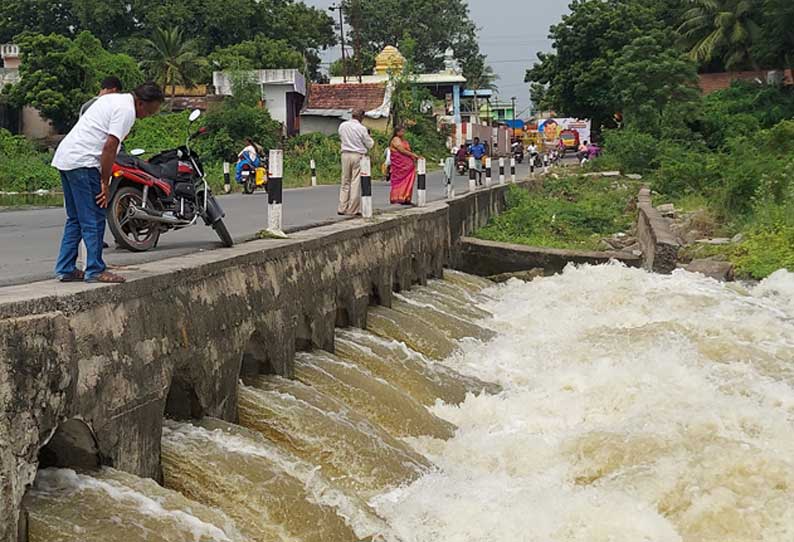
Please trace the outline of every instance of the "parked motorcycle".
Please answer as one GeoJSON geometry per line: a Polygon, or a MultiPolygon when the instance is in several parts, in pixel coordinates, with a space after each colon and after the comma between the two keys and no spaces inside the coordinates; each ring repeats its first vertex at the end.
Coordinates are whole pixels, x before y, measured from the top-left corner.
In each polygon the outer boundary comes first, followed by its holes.
{"type": "MultiPolygon", "coordinates": [[[[213,228],[224,246],[231,247],[234,243],[223,220],[225,214],[210,190],[200,158],[190,147],[191,140],[207,132],[205,127],[190,135],[189,128],[184,146],[161,152],[147,161],[137,158],[146,151],[140,149],[118,155],[113,170],[108,208],[108,225],[118,246],[137,252],[147,251],[156,246],[162,233],[195,225],[200,219],[213,228]]],[[[188,118],[191,125],[201,114],[199,110],[194,110],[188,118]]]]}

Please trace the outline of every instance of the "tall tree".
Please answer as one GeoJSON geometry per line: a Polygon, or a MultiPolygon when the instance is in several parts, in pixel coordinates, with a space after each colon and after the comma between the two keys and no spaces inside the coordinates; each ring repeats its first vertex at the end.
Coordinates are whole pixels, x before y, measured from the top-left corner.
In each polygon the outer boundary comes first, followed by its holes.
{"type": "Polygon", "coordinates": [[[539,107],[554,109],[560,114],[592,119],[596,128],[611,121],[613,115],[619,108],[619,102],[612,89],[612,77],[616,59],[622,49],[635,39],[658,29],[665,29],[670,15],[679,9],[680,0],[572,0],[569,14],[565,15],[560,23],[551,27],[549,37],[555,48],[553,53],[539,53],[539,61],[527,72],[525,80],[532,84],[534,96],[542,95],[543,101],[539,107]]]}
{"type": "Polygon", "coordinates": [[[758,3],[752,0],[693,0],[693,6],[684,14],[682,23],[678,29],[685,44],[689,47],[691,59],[704,64],[716,59],[721,60],[725,67],[730,70],[757,65],[752,54],[753,45],[762,32],[756,20],[759,16],[758,3]]]}
{"type": "Polygon", "coordinates": [[[302,68],[304,64],[304,58],[302,54],[293,48],[285,40],[274,40],[258,35],[255,39],[243,42],[227,47],[218,49],[208,56],[209,66],[214,70],[242,70],[272,68],[302,68]]]}
{"type": "Polygon", "coordinates": [[[634,126],[643,131],[659,134],[664,113],[675,103],[676,113],[684,117],[685,106],[690,105],[692,111],[700,94],[696,66],[685,54],[674,48],[662,32],[656,32],[647,36],[639,37],[623,48],[616,60],[612,85],[627,126],[634,126]]]}
{"type": "Polygon", "coordinates": [[[181,29],[174,27],[169,29],[157,29],[152,37],[147,43],[147,58],[141,63],[148,75],[164,87],[170,87],[172,99],[175,95],[176,85],[192,86],[201,78],[203,69],[206,65],[206,59],[198,55],[195,40],[185,38],[181,29]]]}

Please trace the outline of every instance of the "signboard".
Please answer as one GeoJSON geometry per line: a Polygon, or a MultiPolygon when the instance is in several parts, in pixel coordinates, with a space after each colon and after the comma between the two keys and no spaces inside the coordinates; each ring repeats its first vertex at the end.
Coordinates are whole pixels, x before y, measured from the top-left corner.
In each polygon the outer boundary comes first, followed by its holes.
{"type": "Polygon", "coordinates": [[[554,145],[559,139],[560,133],[564,130],[574,130],[579,133],[580,142],[591,141],[591,121],[588,119],[564,118],[552,118],[550,119],[542,120],[538,122],[538,131],[541,135],[544,141],[554,145]]]}

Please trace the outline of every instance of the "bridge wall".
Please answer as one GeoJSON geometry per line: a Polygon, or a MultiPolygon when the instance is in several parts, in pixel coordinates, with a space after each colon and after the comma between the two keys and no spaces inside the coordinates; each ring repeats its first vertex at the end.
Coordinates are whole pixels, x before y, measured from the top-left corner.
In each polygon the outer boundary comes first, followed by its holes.
{"type": "Polygon", "coordinates": [[[442,268],[452,260],[460,240],[504,208],[506,187],[496,187],[425,207],[376,217],[371,221],[353,220],[296,233],[288,240],[260,240],[235,247],[146,264],[124,271],[130,281],[120,286],[44,283],[0,289],[0,541],[14,541],[26,524],[19,506],[27,486],[32,482],[39,463],[61,466],[103,464],[142,476],[160,479],[160,444],[163,416],[184,418],[208,415],[232,421],[236,419],[237,383],[242,373],[272,373],[291,377],[295,349],[316,348],[332,350],[335,325],[365,326],[368,304],[391,305],[391,293],[442,275],[442,268]]]}

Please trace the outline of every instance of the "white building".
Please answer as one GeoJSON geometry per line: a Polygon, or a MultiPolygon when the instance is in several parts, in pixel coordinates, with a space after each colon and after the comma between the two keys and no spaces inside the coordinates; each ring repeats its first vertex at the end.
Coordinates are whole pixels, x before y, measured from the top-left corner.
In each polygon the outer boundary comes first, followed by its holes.
{"type": "MultiPolygon", "coordinates": [[[[272,118],[283,125],[287,136],[296,135],[300,130],[300,112],[303,106],[307,91],[306,81],[303,75],[296,69],[264,69],[242,72],[247,76],[260,88],[263,101],[272,118]]],[[[213,75],[213,84],[216,94],[226,96],[232,95],[232,85],[229,72],[223,72],[215,71],[213,75]]]]}

